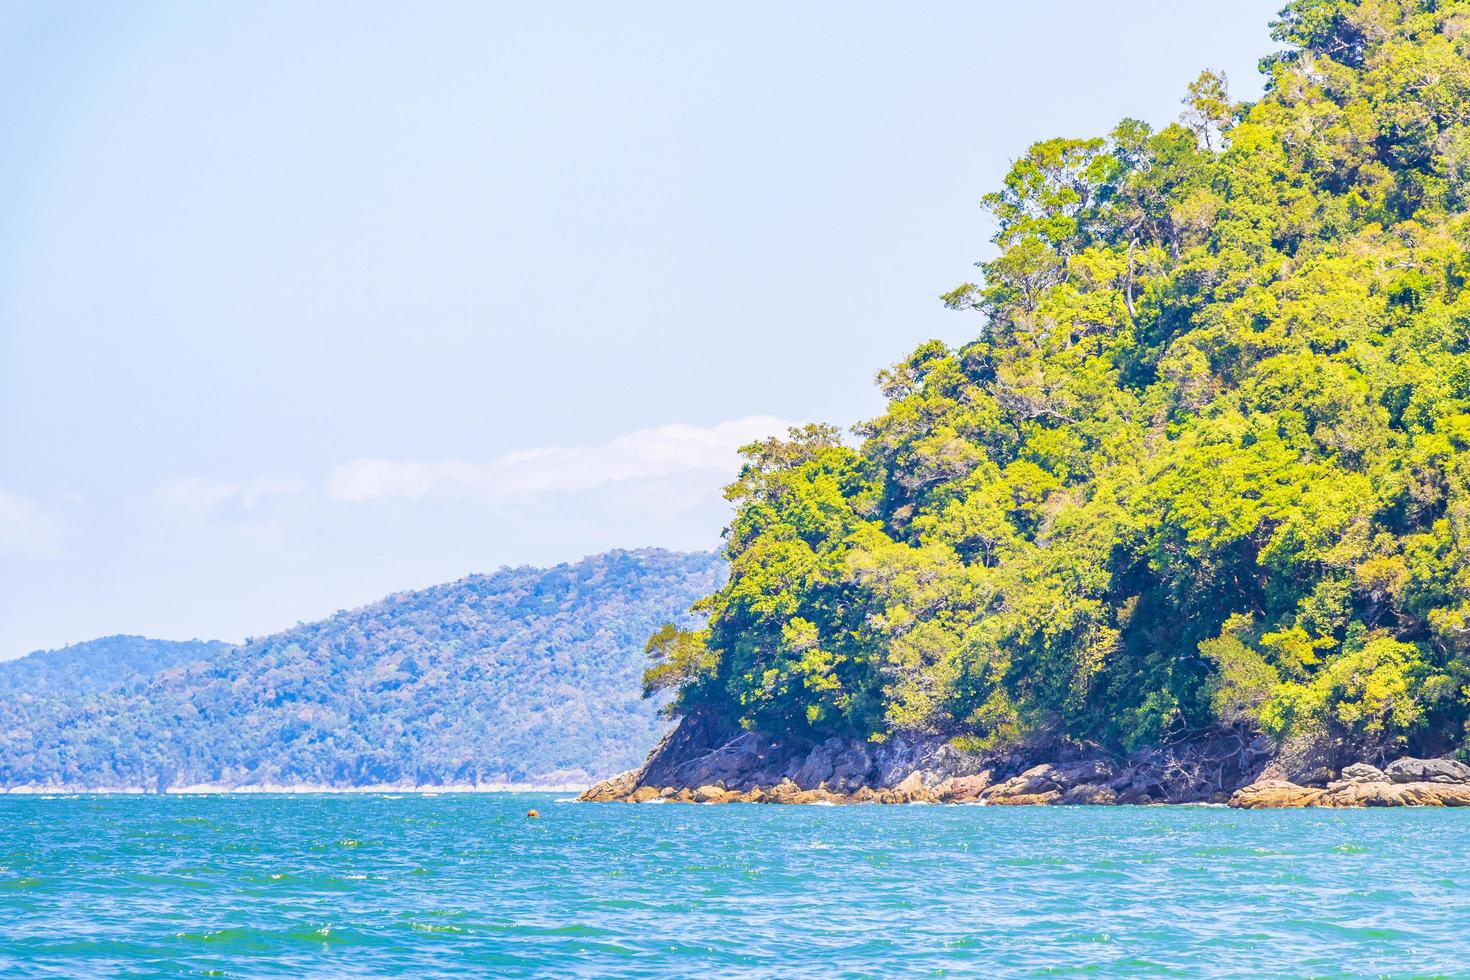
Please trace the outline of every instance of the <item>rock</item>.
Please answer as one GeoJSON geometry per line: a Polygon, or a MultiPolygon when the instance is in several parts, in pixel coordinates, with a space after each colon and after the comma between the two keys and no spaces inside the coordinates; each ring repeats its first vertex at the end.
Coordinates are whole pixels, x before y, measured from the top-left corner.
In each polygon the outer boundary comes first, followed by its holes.
{"type": "MultiPolygon", "coordinates": [[[[1350,800],[1360,796],[1371,795],[1378,789],[1370,790],[1369,787],[1381,788],[1388,785],[1390,779],[1381,769],[1364,763],[1356,763],[1343,768],[1339,778],[1327,784],[1327,793],[1335,799],[1350,800]]],[[[1348,802],[1333,805],[1363,805],[1348,802]]]]}
{"type": "Polygon", "coordinates": [[[1103,760],[1092,759],[1059,767],[1054,767],[1049,777],[1060,789],[1065,790],[1081,785],[1105,782],[1111,779],[1114,774],[1111,766],[1103,760]]]}
{"type": "Polygon", "coordinates": [[[1267,762],[1256,781],[1281,780],[1287,780],[1286,766],[1278,759],[1272,758],[1267,762]]]}
{"type": "Polygon", "coordinates": [[[711,784],[697,787],[693,792],[694,802],[707,803],[713,803],[724,802],[731,794],[718,785],[711,784]]]}
{"type": "Polygon", "coordinates": [[[833,737],[812,749],[792,774],[791,778],[799,787],[810,788],[823,787],[834,790],[841,790],[860,785],[864,782],[871,767],[871,762],[862,744],[839,738],[833,737]]]}
{"type": "Polygon", "coordinates": [[[973,775],[948,778],[936,786],[933,792],[938,801],[948,803],[966,802],[977,798],[990,784],[991,774],[988,769],[983,772],[973,775]]]}
{"type": "Polygon", "coordinates": [[[622,799],[631,793],[637,786],[639,775],[639,770],[630,770],[596,784],[589,788],[577,797],[578,802],[609,802],[622,799]]]}
{"type": "Polygon", "coordinates": [[[1062,794],[1059,803],[1066,805],[1114,805],[1118,799],[1117,793],[1108,786],[1094,783],[1083,783],[1074,786],[1062,794]]]}
{"type": "Polygon", "coordinates": [[[981,797],[986,803],[995,803],[1004,802],[1014,797],[1032,797],[1059,791],[1060,785],[1056,778],[1058,774],[1057,768],[1049,764],[1043,764],[1028,769],[1020,775],[990,787],[982,792],[981,797]]]}
{"type": "Polygon", "coordinates": [[[764,802],[771,803],[783,803],[787,804],[797,802],[796,797],[802,791],[790,778],[781,781],[764,793],[764,802]]]}
{"type": "Polygon", "coordinates": [[[1420,805],[1453,807],[1470,806],[1470,785],[1438,782],[1401,784],[1401,789],[1407,799],[1413,800],[1404,805],[1420,805]]]}
{"type": "Polygon", "coordinates": [[[1117,793],[1115,801],[1116,805],[1145,805],[1157,802],[1147,787],[1137,784],[1128,785],[1117,793]]]}
{"type": "Polygon", "coordinates": [[[1387,781],[1386,774],[1377,767],[1364,763],[1355,763],[1343,768],[1340,777],[1340,781],[1351,783],[1371,783],[1387,781]]]}
{"type": "Polygon", "coordinates": [[[694,799],[692,791],[687,788],[683,788],[672,798],[674,802],[685,803],[693,803],[694,799]]]}
{"type": "Polygon", "coordinates": [[[1307,734],[1290,737],[1279,746],[1276,758],[1285,770],[1282,779],[1301,786],[1324,787],[1335,778],[1343,765],[1354,758],[1349,747],[1340,740],[1321,734],[1307,734]]]}
{"type": "Polygon", "coordinates": [[[876,802],[884,804],[901,804],[919,802],[936,802],[936,795],[924,785],[924,774],[915,769],[896,785],[889,788],[875,791],[870,790],[865,795],[860,788],[852,799],[856,802],[876,802]]]}
{"type": "Polygon", "coordinates": [[[922,774],[916,769],[892,789],[911,798],[915,795],[923,793],[925,789],[922,774]]]}
{"type": "Polygon", "coordinates": [[[1022,795],[1034,795],[1061,788],[1060,773],[1056,766],[1049,764],[1042,764],[1027,770],[1014,780],[1009,782],[1013,784],[1010,792],[1022,795]]]}
{"type": "Polygon", "coordinates": [[[1451,806],[1470,806],[1470,785],[1428,782],[1393,783],[1388,782],[1351,784],[1329,795],[1329,805],[1341,807],[1451,806]]]}
{"type": "Polygon", "coordinates": [[[640,786],[630,795],[626,797],[628,802],[637,803],[642,803],[661,798],[661,792],[660,788],[649,786],[640,786]]]}
{"type": "Polygon", "coordinates": [[[1448,759],[1427,759],[1401,758],[1389,764],[1385,771],[1390,781],[1397,783],[1429,782],[1434,783],[1470,783],[1470,767],[1457,761],[1448,759]]]}
{"type": "Polygon", "coordinates": [[[1328,786],[1323,804],[1334,807],[1355,807],[1400,805],[1390,801],[1398,797],[1393,785],[1384,779],[1376,782],[1368,781],[1357,782],[1344,780],[1335,781],[1328,786]]]}
{"type": "Polygon", "coordinates": [[[1031,806],[1042,805],[1052,805],[1058,803],[1061,798],[1061,793],[1055,789],[1041,793],[1002,795],[998,797],[987,798],[987,805],[1031,806]]]}
{"type": "Polygon", "coordinates": [[[870,787],[865,786],[861,787],[849,797],[849,802],[861,804],[874,803],[878,802],[878,794],[870,787]]]}
{"type": "Polygon", "coordinates": [[[1323,789],[1306,787],[1279,779],[1268,779],[1259,781],[1237,790],[1231,797],[1228,805],[1233,808],[1256,809],[1307,807],[1320,805],[1325,793],[1323,789]]]}

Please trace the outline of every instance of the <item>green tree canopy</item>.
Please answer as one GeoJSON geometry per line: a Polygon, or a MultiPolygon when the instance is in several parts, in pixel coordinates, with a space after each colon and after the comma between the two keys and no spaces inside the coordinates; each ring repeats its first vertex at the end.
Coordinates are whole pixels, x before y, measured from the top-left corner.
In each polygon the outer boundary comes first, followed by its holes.
{"type": "Polygon", "coordinates": [[[944,300],[980,319],[976,339],[955,349],[932,341],[878,376],[888,409],[846,438],[819,425],[746,448],[746,469],[728,493],[737,511],[728,533],[729,583],[697,606],[709,619],[700,633],[657,640],[651,685],[678,684],[677,711],[709,711],[766,731],[882,739],[898,731],[946,732],[993,746],[1059,736],[1130,746],[1222,726],[1250,726],[1282,738],[1310,729],[1381,746],[1463,741],[1470,699],[1470,224],[1470,3],[1465,0],[1294,0],[1273,27],[1284,50],[1264,60],[1266,95],[1253,105],[1232,102],[1224,76],[1206,71],[1184,94],[1181,122],[1158,129],[1127,119],[1106,137],[1044,140],[1027,150],[984,203],[995,219],[997,254],[944,300]]]}

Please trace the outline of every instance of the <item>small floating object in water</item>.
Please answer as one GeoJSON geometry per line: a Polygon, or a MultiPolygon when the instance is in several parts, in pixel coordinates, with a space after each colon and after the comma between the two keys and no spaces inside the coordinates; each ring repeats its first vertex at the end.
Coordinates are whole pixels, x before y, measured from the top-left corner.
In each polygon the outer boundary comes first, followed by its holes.
{"type": "Polygon", "coordinates": [[[529,819],[536,819],[540,818],[539,811],[535,809],[527,810],[526,817],[529,819]]]}

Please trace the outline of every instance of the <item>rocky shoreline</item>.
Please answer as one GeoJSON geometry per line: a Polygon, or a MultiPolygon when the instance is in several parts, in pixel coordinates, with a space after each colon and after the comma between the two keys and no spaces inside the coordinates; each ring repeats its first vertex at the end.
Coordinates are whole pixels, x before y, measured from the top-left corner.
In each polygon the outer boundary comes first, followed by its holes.
{"type": "Polygon", "coordinates": [[[1333,757],[1285,758],[1264,738],[1228,733],[1120,756],[1091,745],[1056,746],[1034,752],[985,755],[968,752],[945,739],[895,737],[879,745],[835,738],[816,743],[777,739],[756,732],[730,731],[700,718],[685,718],[654,749],[644,766],[594,785],[577,798],[582,802],[774,803],[779,804],[947,803],[997,805],[1128,805],[1214,803],[1242,809],[1392,806],[1470,806],[1470,766],[1453,760],[1402,758],[1380,767],[1360,761],[1339,764],[1333,757]]]}

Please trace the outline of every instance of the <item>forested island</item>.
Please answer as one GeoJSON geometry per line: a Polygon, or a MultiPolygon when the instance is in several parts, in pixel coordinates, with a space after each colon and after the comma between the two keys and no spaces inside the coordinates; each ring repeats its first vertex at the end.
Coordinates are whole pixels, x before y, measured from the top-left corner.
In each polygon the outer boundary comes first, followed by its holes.
{"type": "Polygon", "coordinates": [[[547,569],[509,568],[389,598],[238,645],[113,637],[0,663],[0,792],[482,788],[512,785],[579,786],[633,765],[667,726],[657,702],[639,698],[643,637],[724,580],[724,564],[718,555],[647,550],[610,552],[547,569]]]}
{"type": "Polygon", "coordinates": [[[1224,77],[1207,71],[1187,88],[1181,120],[1160,128],[1127,118],[1105,137],[1048,139],[1027,149],[984,202],[995,222],[997,254],[943,301],[978,318],[977,338],[957,348],[930,341],[876,377],[888,409],[852,432],[817,424],[747,447],[726,542],[730,579],[695,605],[701,628],[666,627],[651,640],[646,690],[670,693],[679,725],[642,768],[591,791],[588,799],[989,799],[994,802],[1302,802],[1470,802],[1470,768],[1439,758],[1464,751],[1470,705],[1470,4],[1463,0],[1293,0],[1272,27],[1282,50],[1262,60],[1265,94],[1253,104],[1233,100],[1224,77]]]}

